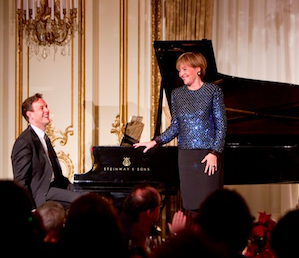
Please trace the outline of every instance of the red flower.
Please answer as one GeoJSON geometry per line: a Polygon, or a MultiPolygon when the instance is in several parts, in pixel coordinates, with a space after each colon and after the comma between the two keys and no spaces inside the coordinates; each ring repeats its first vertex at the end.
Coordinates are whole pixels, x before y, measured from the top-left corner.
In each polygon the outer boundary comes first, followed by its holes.
{"type": "Polygon", "coordinates": [[[270,220],[271,216],[271,214],[266,214],[265,212],[261,213],[263,212],[259,212],[259,215],[258,222],[256,223],[265,224],[270,220]]]}
{"type": "Polygon", "coordinates": [[[274,228],[276,224],[276,222],[271,219],[271,214],[267,214],[264,212],[259,212],[259,217],[257,221],[254,224],[249,242],[244,252],[244,256],[246,257],[255,258],[273,258],[275,257],[271,247],[270,239],[272,231],[274,228]]]}
{"type": "Polygon", "coordinates": [[[261,225],[257,224],[257,225],[253,227],[252,231],[252,235],[260,237],[263,237],[265,233],[266,230],[265,229],[263,225],[261,225]]]}

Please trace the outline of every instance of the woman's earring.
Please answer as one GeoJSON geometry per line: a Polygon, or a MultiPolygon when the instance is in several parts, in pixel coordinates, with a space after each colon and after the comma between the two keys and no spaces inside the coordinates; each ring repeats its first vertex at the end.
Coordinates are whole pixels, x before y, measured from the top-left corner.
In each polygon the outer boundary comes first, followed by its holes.
{"type": "Polygon", "coordinates": [[[201,71],[198,71],[197,74],[199,77],[201,75],[201,71]]]}

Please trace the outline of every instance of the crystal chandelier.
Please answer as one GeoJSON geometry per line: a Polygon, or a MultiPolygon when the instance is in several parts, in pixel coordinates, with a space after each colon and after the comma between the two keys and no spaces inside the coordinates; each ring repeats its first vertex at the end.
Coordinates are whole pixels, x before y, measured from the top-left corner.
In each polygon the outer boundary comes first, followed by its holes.
{"type": "Polygon", "coordinates": [[[66,54],[65,49],[66,45],[68,45],[74,34],[78,30],[77,17],[77,0],[17,0],[17,11],[19,26],[20,30],[24,31],[27,46],[29,47],[30,51],[45,58],[50,54],[50,46],[53,46],[56,53],[58,47],[62,47],[61,52],[62,56],[66,54]]]}

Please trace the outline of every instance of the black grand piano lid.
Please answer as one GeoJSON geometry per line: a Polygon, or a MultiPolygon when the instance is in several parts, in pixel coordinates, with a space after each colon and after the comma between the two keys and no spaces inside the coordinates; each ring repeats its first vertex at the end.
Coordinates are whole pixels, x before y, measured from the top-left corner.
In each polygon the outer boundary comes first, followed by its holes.
{"type": "MultiPolygon", "coordinates": [[[[290,144],[299,143],[299,86],[287,83],[249,79],[226,75],[218,73],[213,48],[212,41],[204,39],[199,41],[154,41],[154,47],[162,79],[160,95],[164,89],[169,104],[170,106],[170,97],[172,89],[182,86],[183,82],[179,77],[175,65],[177,59],[182,53],[190,51],[197,51],[203,54],[207,61],[207,66],[206,75],[204,81],[218,84],[222,88],[224,95],[224,100],[226,107],[228,124],[227,137],[227,143],[233,143],[255,145],[290,144]]],[[[157,119],[157,127],[160,126],[159,116],[157,119]]],[[[158,117],[161,112],[163,110],[158,110],[158,117]]],[[[159,134],[159,129],[157,129],[155,134],[159,134]]]]}

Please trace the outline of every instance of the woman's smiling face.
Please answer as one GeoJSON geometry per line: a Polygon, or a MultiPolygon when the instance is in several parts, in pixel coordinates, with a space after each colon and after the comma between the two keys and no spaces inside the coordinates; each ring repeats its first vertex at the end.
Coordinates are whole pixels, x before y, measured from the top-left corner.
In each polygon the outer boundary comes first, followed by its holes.
{"type": "Polygon", "coordinates": [[[194,68],[190,66],[185,63],[181,63],[179,67],[179,76],[183,81],[185,85],[189,86],[193,84],[197,81],[199,77],[197,73],[201,69],[198,67],[194,68]]]}

